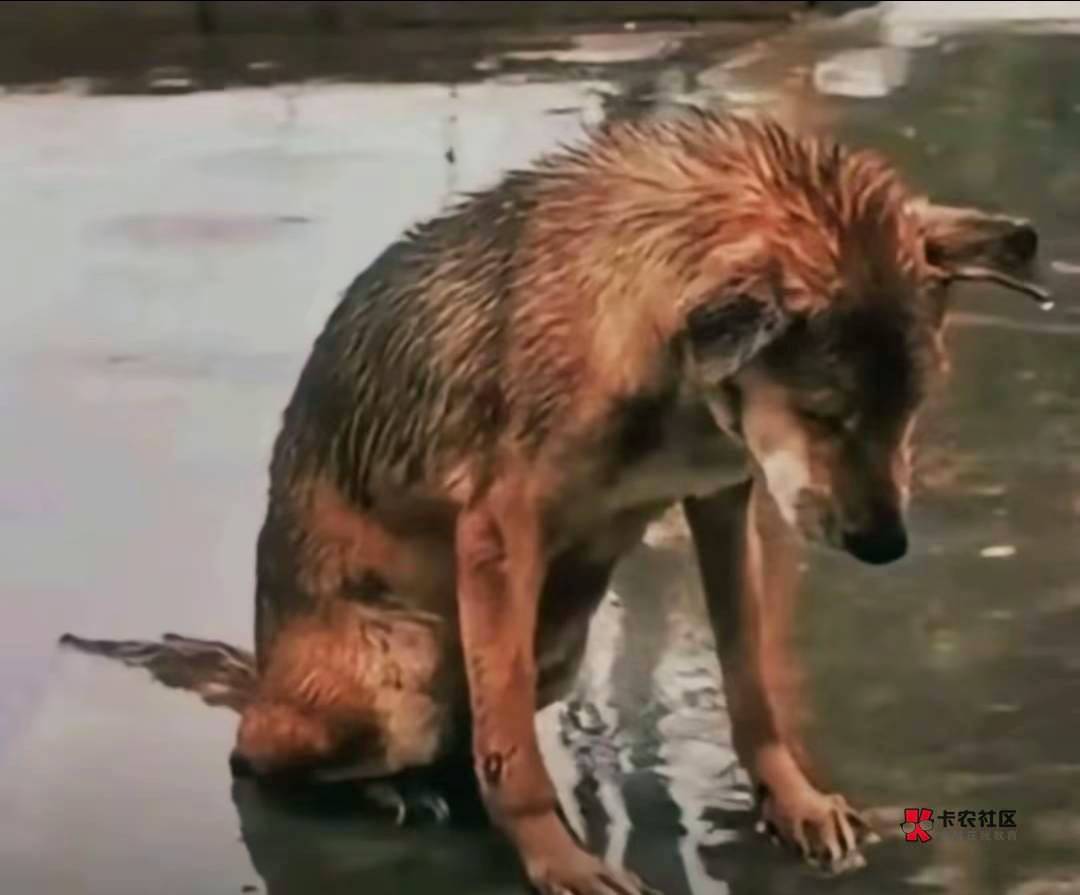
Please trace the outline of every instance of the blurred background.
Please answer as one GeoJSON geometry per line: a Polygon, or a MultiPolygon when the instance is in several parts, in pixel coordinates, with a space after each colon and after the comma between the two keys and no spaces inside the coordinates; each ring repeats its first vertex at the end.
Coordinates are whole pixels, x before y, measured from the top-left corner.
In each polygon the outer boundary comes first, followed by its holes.
{"type": "Polygon", "coordinates": [[[900,564],[876,571],[841,556],[813,554],[798,623],[808,737],[831,782],[878,819],[887,840],[869,851],[866,871],[821,882],[753,834],[748,783],[734,761],[716,661],[680,519],[668,518],[623,565],[595,624],[579,693],[540,718],[543,743],[571,821],[592,845],[669,893],[1080,893],[1080,352],[1080,4],[945,2],[223,2],[0,2],[0,647],[0,892],[35,893],[519,892],[513,857],[492,835],[474,830],[395,831],[344,806],[282,806],[231,780],[226,766],[234,719],[136,673],[54,648],[60,632],[143,638],[165,630],[250,644],[254,539],[265,505],[266,465],[279,417],[314,337],[348,281],[407,226],[607,116],[667,116],[686,106],[768,112],[798,126],[882,150],[935,198],[1031,216],[1042,232],[1042,275],[1059,300],[1054,314],[982,285],[957,292],[951,383],[935,400],[921,437],[911,554],[900,564]],[[1016,811],[1015,839],[902,841],[898,825],[905,807],[1016,811]]]}

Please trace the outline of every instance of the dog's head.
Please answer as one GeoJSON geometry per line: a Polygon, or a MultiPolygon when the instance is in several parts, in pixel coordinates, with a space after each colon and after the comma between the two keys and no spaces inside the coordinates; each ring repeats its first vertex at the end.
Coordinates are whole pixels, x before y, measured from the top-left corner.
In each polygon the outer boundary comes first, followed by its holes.
{"type": "Polygon", "coordinates": [[[1037,235],[1028,221],[914,200],[882,163],[855,158],[835,165],[833,176],[786,178],[769,218],[759,220],[753,240],[737,250],[742,273],[691,307],[686,319],[689,365],[719,425],[744,443],[783,518],[807,538],[833,545],[868,563],[887,563],[902,557],[908,548],[905,520],[911,473],[911,441],[917,415],[935,377],[945,366],[943,335],[951,283],[963,279],[988,279],[1045,300],[1043,291],[1022,279],[1036,251],[1037,235]]]}

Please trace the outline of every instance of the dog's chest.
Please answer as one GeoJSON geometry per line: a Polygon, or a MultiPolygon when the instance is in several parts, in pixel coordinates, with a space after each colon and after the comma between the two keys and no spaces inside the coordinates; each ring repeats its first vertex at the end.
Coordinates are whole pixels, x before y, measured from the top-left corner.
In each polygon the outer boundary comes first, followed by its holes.
{"type": "Polygon", "coordinates": [[[743,479],[746,474],[746,455],[744,449],[730,439],[713,421],[707,408],[699,403],[673,401],[660,408],[633,408],[627,418],[621,421],[615,441],[616,449],[603,484],[602,506],[613,515],[646,505],[669,503],[690,496],[706,496],[743,479]]]}
{"type": "Polygon", "coordinates": [[[685,401],[624,401],[624,406],[604,433],[567,454],[558,490],[552,493],[544,523],[551,552],[578,547],[594,559],[612,561],[638,542],[647,525],[672,504],[686,497],[709,495],[747,478],[746,452],[719,429],[704,406],[685,401]]]}

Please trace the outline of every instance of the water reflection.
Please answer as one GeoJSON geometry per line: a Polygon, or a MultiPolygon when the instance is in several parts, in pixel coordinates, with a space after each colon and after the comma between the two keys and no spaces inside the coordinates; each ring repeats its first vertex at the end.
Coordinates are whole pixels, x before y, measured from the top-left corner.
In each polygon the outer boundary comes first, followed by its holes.
{"type": "MultiPolygon", "coordinates": [[[[711,636],[703,621],[696,569],[687,550],[644,545],[625,561],[592,627],[587,670],[573,696],[540,718],[541,740],[569,822],[592,849],[641,873],[668,895],[695,895],[768,891],[861,890],[858,883],[816,880],[753,832],[749,781],[735,760],[711,636]]],[[[265,793],[246,780],[231,787],[245,845],[270,894],[290,895],[315,885],[331,893],[359,884],[374,892],[427,891],[436,867],[440,881],[452,878],[462,891],[515,891],[518,879],[512,854],[495,838],[476,828],[397,830],[366,813],[349,787],[334,787],[286,798],[265,793]]],[[[926,873],[904,882],[912,864],[898,842],[875,848],[875,891],[894,893],[942,890],[926,873]]]]}
{"type": "Polygon", "coordinates": [[[400,829],[363,813],[347,789],[332,788],[318,797],[295,796],[289,799],[271,796],[247,779],[234,782],[231,793],[239,817],[241,838],[265,891],[271,895],[296,895],[313,891],[329,893],[354,893],[360,888],[375,895],[398,895],[403,892],[454,891],[485,893],[507,893],[520,891],[520,878],[513,853],[495,837],[458,830],[400,829]]]}
{"type": "Polygon", "coordinates": [[[881,47],[871,49],[845,50],[820,62],[814,67],[813,80],[815,89],[824,94],[860,98],[880,98],[903,86],[908,76],[909,55],[906,50],[892,47],[881,47]]]}

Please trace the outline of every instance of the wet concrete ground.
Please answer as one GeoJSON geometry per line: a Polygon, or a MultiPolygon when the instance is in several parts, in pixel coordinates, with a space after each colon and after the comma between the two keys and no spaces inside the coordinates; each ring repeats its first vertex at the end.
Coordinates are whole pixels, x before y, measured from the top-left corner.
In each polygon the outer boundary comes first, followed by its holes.
{"type": "MultiPolygon", "coordinates": [[[[808,689],[808,735],[832,782],[895,834],[903,808],[1016,811],[1015,839],[936,837],[925,845],[890,838],[870,851],[868,869],[835,881],[818,881],[751,833],[747,784],[735,761],[694,571],[678,538],[654,539],[625,562],[595,627],[579,695],[541,718],[542,740],[570,818],[592,845],[669,892],[999,893],[1041,895],[1080,892],[1080,550],[1080,309],[1073,292],[1080,266],[1080,49],[1074,23],[915,23],[918,3],[782,32],[650,30],[567,38],[559,47],[501,43],[453,63],[455,82],[282,83],[166,97],[119,95],[100,82],[0,96],[0,258],[7,288],[0,306],[0,468],[0,890],[9,893],[470,892],[518,892],[513,858],[490,833],[461,830],[397,831],[348,807],[276,805],[227,774],[233,718],[133,672],[53,648],[59,632],[138,637],[169,630],[249,644],[254,536],[264,507],[265,465],[278,416],[313,338],[344,284],[407,224],[607,114],[666,114],[680,103],[763,110],[889,152],[912,178],[943,200],[993,205],[1037,220],[1058,309],[1048,316],[1014,295],[967,287],[952,335],[954,374],[924,427],[911,556],[877,571],[836,555],[814,554],[798,630],[808,689]]],[[[438,78],[438,50],[429,48],[424,68],[438,78]]],[[[174,90],[198,71],[171,72],[174,90]]],[[[1076,4],[1038,4],[1066,16],[1076,4]]]]}

